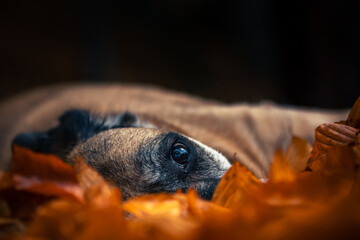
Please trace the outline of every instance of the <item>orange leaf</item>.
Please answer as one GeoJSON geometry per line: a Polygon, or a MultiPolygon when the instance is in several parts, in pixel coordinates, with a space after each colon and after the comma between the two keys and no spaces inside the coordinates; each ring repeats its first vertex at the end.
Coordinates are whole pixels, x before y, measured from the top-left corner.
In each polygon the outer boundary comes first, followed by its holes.
{"type": "Polygon", "coordinates": [[[185,194],[181,193],[169,194],[160,193],[147,195],[131,199],[124,203],[124,210],[132,214],[136,219],[130,224],[134,231],[145,231],[143,236],[149,238],[156,237],[164,239],[172,239],[177,238],[188,239],[193,231],[197,228],[202,219],[206,218],[206,214],[213,213],[223,214],[227,212],[227,210],[210,202],[200,199],[194,189],[189,191],[189,192],[185,194]],[[154,236],[154,229],[157,232],[154,236]]]}
{"type": "Polygon", "coordinates": [[[239,205],[244,196],[245,195],[250,192],[257,188],[260,184],[260,182],[245,166],[241,166],[240,162],[235,162],[231,168],[225,173],[216,189],[212,199],[212,202],[224,207],[233,208],[239,207],[239,205]]]}
{"type": "Polygon", "coordinates": [[[289,162],[292,169],[299,172],[305,169],[307,165],[308,160],[310,156],[310,153],[312,148],[308,142],[298,137],[294,136],[285,154],[285,157],[289,162]]]}
{"type": "Polygon", "coordinates": [[[356,128],[360,129],[360,97],[359,97],[353,106],[350,112],[346,121],[346,125],[356,128]]]}
{"type": "Polygon", "coordinates": [[[79,183],[82,189],[86,191],[95,186],[106,185],[107,185],[106,181],[103,178],[99,173],[84,162],[83,158],[78,157],[75,164],[76,176],[79,183]]]}
{"type": "Polygon", "coordinates": [[[277,150],[274,155],[273,163],[272,164],[269,179],[269,181],[276,182],[292,182],[295,178],[295,173],[290,166],[290,163],[281,150],[277,150]]]}
{"type": "Polygon", "coordinates": [[[318,161],[327,156],[329,150],[335,146],[343,146],[355,144],[357,141],[357,135],[359,130],[354,128],[350,126],[345,125],[336,123],[325,123],[327,124],[322,124],[318,126],[315,130],[315,140],[313,146],[313,151],[312,149],[310,160],[308,166],[313,170],[318,169],[319,162],[318,161]]]}
{"type": "Polygon", "coordinates": [[[77,173],[77,177],[82,190],[85,192],[85,204],[64,199],[53,201],[39,208],[35,215],[34,219],[29,226],[28,234],[28,238],[55,239],[127,239],[131,238],[127,229],[123,213],[121,201],[121,195],[119,190],[108,185],[102,177],[93,169],[84,162],[82,158],[78,158],[75,167],[77,173]]]}
{"type": "Polygon", "coordinates": [[[14,146],[13,159],[12,157],[13,169],[12,173],[16,189],[23,190],[44,195],[70,197],[82,201],[83,197],[83,193],[81,189],[78,185],[75,173],[72,167],[62,161],[62,160],[55,156],[47,154],[36,153],[28,149],[17,146],[14,146]]]}
{"type": "Polygon", "coordinates": [[[75,169],[77,173],[77,178],[81,187],[85,193],[85,197],[87,202],[94,205],[98,207],[102,207],[112,205],[120,207],[122,200],[120,190],[116,188],[111,186],[104,180],[100,174],[84,162],[83,158],[78,158],[75,165],[75,169]]]}
{"type": "Polygon", "coordinates": [[[203,200],[196,194],[195,190],[190,190],[188,193],[184,194],[181,193],[169,194],[162,193],[145,195],[135,198],[129,200],[124,203],[124,210],[130,213],[139,218],[142,218],[150,216],[157,216],[180,217],[184,218],[193,217],[202,217],[202,212],[217,209],[215,210],[226,211],[222,208],[210,202],[203,200]]]}
{"type": "Polygon", "coordinates": [[[65,200],[57,200],[39,208],[35,215],[34,219],[29,226],[27,234],[28,238],[41,239],[112,239],[131,239],[126,227],[125,220],[123,216],[122,211],[115,207],[111,206],[103,208],[93,208],[89,205],[84,205],[77,202],[63,199],[65,200]]]}
{"type": "Polygon", "coordinates": [[[168,194],[162,193],[157,194],[141,196],[136,198],[131,199],[125,202],[123,206],[125,211],[130,213],[139,218],[142,218],[148,216],[157,216],[161,215],[166,216],[179,217],[187,213],[186,209],[187,207],[186,198],[184,198],[182,194],[175,194],[175,197],[168,194]]]}
{"type": "Polygon", "coordinates": [[[0,191],[4,189],[8,189],[13,187],[14,186],[14,182],[12,176],[13,175],[7,172],[4,172],[0,170],[0,191]]]}

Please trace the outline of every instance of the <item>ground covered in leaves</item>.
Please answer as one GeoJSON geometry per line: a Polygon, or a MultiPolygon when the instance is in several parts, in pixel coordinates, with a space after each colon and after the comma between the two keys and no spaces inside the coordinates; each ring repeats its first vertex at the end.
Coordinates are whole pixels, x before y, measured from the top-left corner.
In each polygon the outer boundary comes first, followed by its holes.
{"type": "Polygon", "coordinates": [[[12,172],[0,172],[0,238],[11,239],[242,239],[360,239],[360,139],[358,135],[360,126],[360,97],[351,111],[347,120],[336,123],[323,124],[315,130],[316,138],[313,148],[295,136],[287,151],[276,151],[269,179],[262,183],[239,163],[234,164],[222,179],[211,201],[202,201],[192,189],[187,193],[165,194],[152,194],[136,198],[123,202],[119,190],[109,185],[92,169],[79,158],[74,169],[54,156],[38,154],[19,147],[14,148],[12,172]]]}

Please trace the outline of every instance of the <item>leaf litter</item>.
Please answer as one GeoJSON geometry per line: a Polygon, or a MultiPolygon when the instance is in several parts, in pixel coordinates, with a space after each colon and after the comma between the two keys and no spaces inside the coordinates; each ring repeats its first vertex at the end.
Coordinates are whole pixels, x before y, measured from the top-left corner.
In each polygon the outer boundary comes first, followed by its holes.
{"type": "Polygon", "coordinates": [[[359,134],[360,122],[360,97],[353,107],[347,120],[336,123],[325,123],[315,129],[315,142],[311,148],[302,138],[294,137],[287,151],[276,150],[268,180],[264,183],[260,181],[248,170],[237,161],[223,177],[218,186],[211,201],[202,200],[193,189],[185,193],[178,192],[173,194],[162,193],[146,195],[123,201],[120,190],[110,185],[94,170],[79,157],[74,167],[67,165],[55,156],[35,153],[17,146],[14,147],[12,172],[0,172],[0,238],[9,239],[153,239],[307,239],[360,239],[360,138],[359,134]]]}

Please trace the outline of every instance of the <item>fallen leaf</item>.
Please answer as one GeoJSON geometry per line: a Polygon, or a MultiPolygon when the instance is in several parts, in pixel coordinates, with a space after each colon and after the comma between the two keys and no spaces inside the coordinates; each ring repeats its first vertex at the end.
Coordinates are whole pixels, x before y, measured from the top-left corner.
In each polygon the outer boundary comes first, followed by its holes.
{"type": "Polygon", "coordinates": [[[55,200],[39,208],[36,212],[33,220],[29,226],[27,237],[46,239],[118,239],[120,238],[131,239],[131,236],[127,228],[123,214],[122,201],[119,189],[109,186],[103,178],[93,169],[84,162],[82,158],[78,158],[75,166],[76,174],[79,184],[84,193],[85,197],[84,201],[80,202],[69,199],[65,199],[55,200]]]}
{"type": "Polygon", "coordinates": [[[282,151],[283,150],[277,150],[274,154],[273,160],[270,172],[269,181],[276,182],[292,182],[295,178],[295,171],[291,168],[289,160],[286,157],[282,151]]]}
{"type": "Polygon", "coordinates": [[[0,240],[2,236],[6,236],[13,235],[11,236],[19,235],[25,233],[25,227],[23,223],[20,220],[11,218],[0,218],[0,240]]]}
{"type": "Polygon", "coordinates": [[[295,173],[286,162],[285,156],[279,150],[275,156],[271,174],[268,181],[244,195],[238,207],[229,214],[208,215],[198,230],[197,239],[316,239],[343,239],[349,236],[357,238],[359,234],[357,230],[360,225],[360,209],[357,204],[360,199],[360,174],[356,175],[355,165],[359,157],[353,151],[351,147],[338,147],[330,151],[327,157],[329,162],[325,163],[318,171],[295,173]],[[355,187],[356,179],[359,179],[355,187]],[[281,173],[285,169],[285,174],[281,173]]]}
{"type": "Polygon", "coordinates": [[[11,173],[5,172],[0,170],[0,191],[6,189],[8,189],[14,187],[14,183],[13,178],[11,173]]]}
{"type": "Polygon", "coordinates": [[[64,199],[50,202],[50,203],[39,208],[34,217],[34,219],[30,224],[26,236],[38,239],[117,239],[131,239],[122,211],[118,208],[113,206],[108,206],[100,208],[94,207],[92,205],[82,204],[78,202],[64,199]]]}
{"type": "Polygon", "coordinates": [[[192,236],[192,232],[196,230],[203,219],[207,217],[207,214],[213,213],[222,214],[227,213],[228,210],[210,202],[200,199],[195,190],[191,190],[185,194],[181,193],[169,194],[152,194],[138,197],[125,202],[124,205],[124,210],[131,214],[136,218],[131,223],[131,227],[134,231],[141,230],[145,230],[142,236],[149,238],[171,239],[184,238],[188,239],[192,236]]]}
{"type": "Polygon", "coordinates": [[[261,184],[259,180],[244,166],[242,166],[239,162],[235,162],[232,167],[228,170],[222,178],[218,185],[212,198],[212,202],[224,207],[231,208],[235,208],[240,206],[239,204],[244,195],[252,191],[256,188],[261,184]]]}
{"type": "Polygon", "coordinates": [[[76,177],[79,183],[79,184],[84,191],[91,189],[91,188],[96,186],[107,185],[106,181],[103,178],[99,173],[84,162],[83,158],[78,157],[75,164],[76,177]]]}
{"type": "Polygon", "coordinates": [[[16,189],[49,196],[60,196],[74,198],[80,201],[83,201],[83,193],[77,182],[76,174],[71,166],[65,163],[60,159],[53,155],[37,153],[25,148],[14,145],[12,162],[13,166],[12,174],[16,189]]]}
{"type": "Polygon", "coordinates": [[[124,210],[132,214],[138,218],[143,218],[149,216],[159,216],[180,217],[184,218],[193,217],[200,218],[203,216],[202,212],[213,210],[222,211],[226,211],[225,209],[208,201],[206,201],[200,198],[195,191],[191,189],[188,193],[184,194],[182,193],[168,194],[164,193],[152,194],[142,196],[135,198],[129,200],[124,203],[124,210]]]}
{"type": "Polygon", "coordinates": [[[316,170],[319,166],[320,163],[318,161],[327,156],[329,150],[335,146],[341,146],[354,145],[358,142],[357,137],[360,130],[353,127],[341,124],[335,123],[326,123],[318,126],[315,130],[315,139],[309,161],[308,165],[312,170],[316,170]]]}
{"type": "Polygon", "coordinates": [[[346,121],[346,125],[359,129],[360,129],[360,97],[359,97],[353,106],[350,112],[346,121]]]}
{"type": "Polygon", "coordinates": [[[12,173],[4,172],[0,171],[0,215],[4,220],[7,219],[11,221],[15,219],[26,221],[30,219],[36,208],[52,198],[48,196],[43,196],[38,194],[24,191],[15,189],[15,182],[12,173]]]}
{"type": "Polygon", "coordinates": [[[120,190],[108,184],[97,171],[92,168],[87,164],[86,164],[82,158],[78,158],[75,165],[76,175],[80,186],[83,191],[85,196],[86,202],[94,205],[98,207],[102,207],[110,205],[120,207],[122,200],[121,194],[120,190]]]}
{"type": "Polygon", "coordinates": [[[307,166],[307,165],[310,155],[312,148],[308,142],[298,137],[294,136],[289,146],[286,151],[285,156],[290,165],[291,169],[298,172],[303,171],[307,166]]]}

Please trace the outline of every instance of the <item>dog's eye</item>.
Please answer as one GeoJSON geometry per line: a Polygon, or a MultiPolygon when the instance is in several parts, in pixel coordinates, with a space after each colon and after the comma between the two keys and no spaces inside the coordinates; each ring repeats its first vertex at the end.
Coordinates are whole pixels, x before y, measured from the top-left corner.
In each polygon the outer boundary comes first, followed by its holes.
{"type": "Polygon", "coordinates": [[[172,148],[171,153],[172,159],[178,163],[183,165],[187,163],[188,163],[189,159],[189,154],[190,154],[187,146],[181,143],[176,143],[172,148]]]}

